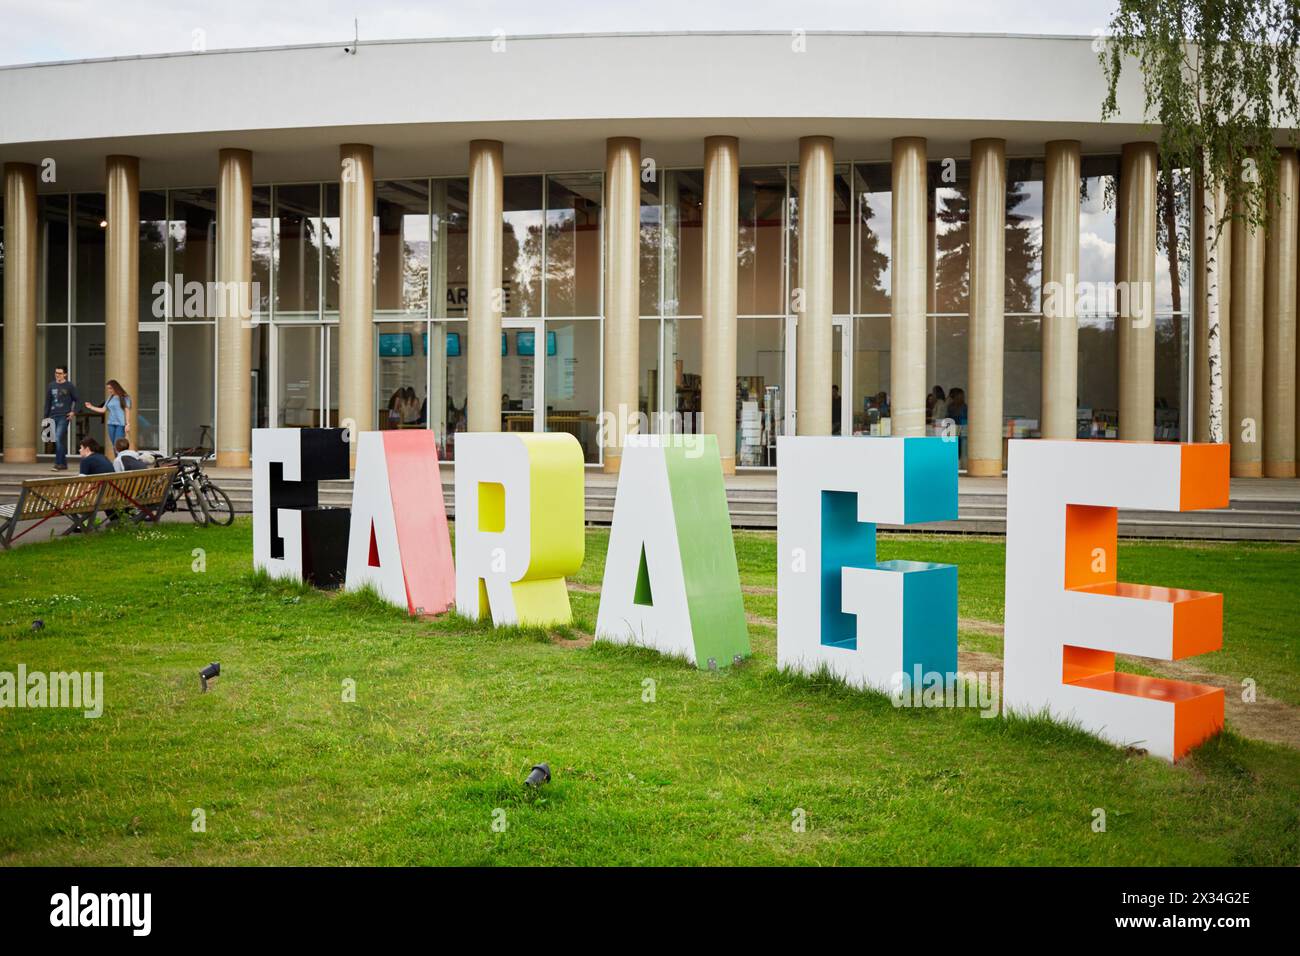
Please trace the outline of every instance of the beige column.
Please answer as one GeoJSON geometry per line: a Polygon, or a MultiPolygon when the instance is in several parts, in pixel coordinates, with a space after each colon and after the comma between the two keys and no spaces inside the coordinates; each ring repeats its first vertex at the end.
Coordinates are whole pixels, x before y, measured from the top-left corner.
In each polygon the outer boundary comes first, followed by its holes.
{"type": "Polygon", "coordinates": [[[917,137],[894,138],[892,145],[892,207],[893,283],[891,313],[891,433],[896,436],[920,436],[925,434],[927,267],[927,196],[926,139],[917,137]]]}
{"type": "Polygon", "coordinates": [[[476,140],[470,143],[469,171],[470,175],[468,274],[468,323],[467,372],[468,430],[472,432],[495,432],[501,430],[501,408],[502,380],[500,347],[503,300],[502,281],[503,148],[500,141],[476,140]]]}
{"type": "Polygon", "coordinates": [[[604,409],[607,421],[604,450],[604,471],[619,471],[623,435],[636,431],[635,416],[639,410],[640,232],[640,139],[627,137],[608,138],[606,145],[606,207],[607,251],[604,333],[604,409]]]}
{"type": "Polygon", "coordinates": [[[3,383],[4,417],[3,451],[6,464],[35,462],[42,409],[36,402],[40,387],[37,365],[37,288],[39,233],[37,198],[38,167],[32,164],[8,163],[4,165],[4,232],[5,243],[4,284],[4,374],[3,383]]]}
{"type": "Polygon", "coordinates": [[[1116,234],[1116,274],[1118,306],[1117,325],[1119,397],[1119,439],[1133,441],[1154,441],[1154,372],[1155,350],[1154,291],[1156,244],[1156,193],[1157,147],[1151,141],[1124,144],[1121,157],[1116,234]]]}
{"type": "Polygon", "coordinates": [[[1042,273],[1041,434],[1043,438],[1065,440],[1077,438],[1078,329],[1076,308],[1079,261],[1079,235],[1080,144],[1076,141],[1053,141],[1046,144],[1042,273]]]}
{"type": "Polygon", "coordinates": [[[798,247],[798,288],[791,297],[797,316],[796,353],[796,434],[801,435],[830,435],[832,431],[833,332],[832,323],[833,306],[834,160],[834,139],[826,136],[807,136],[799,140],[798,247]]]}
{"type": "MultiPolygon", "coordinates": [[[[1220,183],[1215,190],[1215,211],[1208,211],[1203,178],[1198,170],[1195,178],[1193,204],[1193,265],[1192,286],[1196,291],[1193,334],[1194,398],[1193,441],[1210,443],[1209,285],[1207,274],[1207,257],[1209,244],[1205,236],[1205,219],[1209,216],[1220,217],[1227,209],[1226,187],[1220,183]]],[[[1226,428],[1230,406],[1230,319],[1232,232],[1230,224],[1222,227],[1218,234],[1215,251],[1218,264],[1218,282],[1217,297],[1219,322],[1220,374],[1222,389],[1222,422],[1225,428],[1224,439],[1228,438],[1226,428]]]]}
{"type": "Polygon", "coordinates": [[[1285,149],[1280,152],[1277,200],[1273,208],[1266,250],[1265,279],[1263,369],[1263,474],[1267,477],[1296,477],[1296,327],[1297,291],[1297,216],[1300,209],[1300,167],[1295,150],[1285,149]]]}
{"type": "Polygon", "coordinates": [[[1002,473],[1004,318],[1006,156],[1004,139],[979,139],[971,143],[970,264],[968,370],[969,392],[967,471],[972,476],[996,476],[1002,473]]]}
{"type": "MultiPolygon", "coordinates": [[[[374,226],[375,200],[373,176],[373,147],[360,144],[345,144],[340,147],[340,177],[339,358],[339,420],[341,424],[351,421],[356,432],[377,428],[374,386],[374,226]]],[[[356,453],[354,441],[351,453],[354,462],[356,453]]]]}
{"type": "MultiPolygon", "coordinates": [[[[105,320],[105,379],[117,379],[133,400],[127,415],[129,437],[133,446],[137,435],[138,371],[139,352],[138,337],[139,315],[138,259],[139,255],[139,160],[130,156],[109,156],[106,161],[105,320]]],[[[81,385],[87,393],[98,397],[103,394],[103,383],[88,383],[81,385]]]]}
{"type": "Polygon", "coordinates": [[[735,470],[735,443],[737,344],[737,281],[739,140],[731,136],[706,137],[704,164],[702,361],[701,402],[702,431],[716,435],[724,474],[733,474],[735,470]]]}
{"type": "Polygon", "coordinates": [[[1259,477],[1262,473],[1263,381],[1264,343],[1264,286],[1265,232],[1263,228],[1252,227],[1242,217],[1233,220],[1230,340],[1230,416],[1224,423],[1225,436],[1231,444],[1231,474],[1235,477],[1259,477]]]}
{"type": "Polygon", "coordinates": [[[221,299],[226,306],[217,317],[218,355],[217,466],[244,468],[249,467],[251,446],[251,369],[252,361],[251,292],[252,272],[251,249],[252,213],[252,153],[242,149],[221,149],[219,153],[217,271],[227,293],[221,299]]]}

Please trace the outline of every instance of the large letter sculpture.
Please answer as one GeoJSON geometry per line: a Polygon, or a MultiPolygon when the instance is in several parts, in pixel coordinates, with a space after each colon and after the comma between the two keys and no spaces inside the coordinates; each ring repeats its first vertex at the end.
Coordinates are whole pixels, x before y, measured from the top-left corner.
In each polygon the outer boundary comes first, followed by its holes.
{"type": "Polygon", "coordinates": [[[349,478],[349,448],[345,438],[347,429],[253,429],[252,446],[254,509],[254,568],[265,570],[272,577],[306,581],[322,587],[335,587],[343,582],[346,561],[349,509],[318,507],[318,481],[349,478]]]}
{"type": "Polygon", "coordinates": [[[1085,730],[1119,745],[1138,745],[1165,759],[1174,761],[1223,727],[1224,691],[1206,686],[1115,672],[1115,653],[1172,660],[1216,650],[1222,645],[1222,595],[1118,582],[1116,565],[1117,507],[1175,512],[1228,506],[1229,446],[1123,442],[1020,440],[1010,442],[1005,596],[1004,709],[1028,713],[1043,712],[1079,722],[1085,730]]]}
{"type": "Polygon", "coordinates": [[[628,436],[623,452],[596,627],[596,639],[648,647],[685,659],[702,668],[724,667],[751,653],[716,435],[676,436],[628,436]]]}
{"type": "Polygon", "coordinates": [[[412,615],[434,615],[449,609],[455,602],[455,575],[434,432],[415,429],[360,433],[351,517],[346,586],[350,591],[370,584],[389,602],[405,609],[412,615]]]}
{"type": "Polygon", "coordinates": [[[572,620],[565,576],[580,569],[584,552],[584,483],[582,446],[568,433],[465,433],[456,435],[455,507],[456,605],[461,614],[477,619],[490,614],[494,626],[569,624],[572,620]]]}
{"type": "Polygon", "coordinates": [[[783,437],[778,439],[778,667],[809,674],[824,668],[856,687],[887,691],[937,673],[941,682],[956,670],[957,567],[914,561],[877,561],[875,523],[908,524],[957,518],[957,441],[944,438],[783,437]]]}

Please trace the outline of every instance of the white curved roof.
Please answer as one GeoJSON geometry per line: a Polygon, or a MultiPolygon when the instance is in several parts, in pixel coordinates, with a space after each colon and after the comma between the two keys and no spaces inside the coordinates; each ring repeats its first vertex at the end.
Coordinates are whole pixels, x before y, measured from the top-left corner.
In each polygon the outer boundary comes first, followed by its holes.
{"type": "Polygon", "coordinates": [[[626,34],[512,37],[496,38],[363,42],[354,56],[340,44],[191,53],[0,68],[0,161],[58,160],[60,188],[100,188],[107,153],[140,155],[144,186],[190,185],[215,181],[217,148],[253,149],[257,181],[334,178],[340,142],[373,143],[377,176],[464,174],[469,139],[503,139],[507,172],[601,167],[607,135],[640,135],[644,153],[664,166],[699,164],[704,135],[729,134],[740,137],[742,163],[795,160],[799,135],[835,135],[838,158],[886,159],[892,136],[926,135],[932,156],[965,156],[972,137],[1002,136],[1011,155],[1037,155],[1047,139],[1079,138],[1086,152],[1113,149],[1127,140],[1155,138],[1143,124],[1140,82],[1136,70],[1126,71],[1121,100],[1123,122],[1099,123],[1104,83],[1092,37],[809,32],[800,53],[792,33],[626,34]]]}

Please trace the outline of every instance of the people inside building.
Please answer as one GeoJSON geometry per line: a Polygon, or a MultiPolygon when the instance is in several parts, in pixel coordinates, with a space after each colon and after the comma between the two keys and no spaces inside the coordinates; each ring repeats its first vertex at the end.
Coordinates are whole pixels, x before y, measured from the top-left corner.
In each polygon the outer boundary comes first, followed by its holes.
{"type": "Polygon", "coordinates": [[[842,420],[841,397],[840,390],[838,385],[832,385],[832,403],[831,407],[832,435],[842,435],[842,420]]]}
{"type": "Polygon", "coordinates": [[[79,397],[75,384],[70,381],[66,367],[61,365],[54,368],[54,379],[47,387],[43,415],[44,420],[52,422],[55,451],[55,463],[52,470],[61,471],[67,469],[67,434],[69,425],[75,418],[79,397]]]}
{"type": "Polygon", "coordinates": [[[940,385],[935,385],[927,399],[927,420],[932,423],[938,424],[948,417],[948,409],[945,391],[940,385]]]}

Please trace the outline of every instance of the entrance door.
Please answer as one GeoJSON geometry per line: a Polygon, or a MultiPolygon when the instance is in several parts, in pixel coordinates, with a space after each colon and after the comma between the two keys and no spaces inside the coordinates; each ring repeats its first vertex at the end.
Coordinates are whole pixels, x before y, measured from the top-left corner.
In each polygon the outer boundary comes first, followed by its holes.
{"type": "Polygon", "coordinates": [[[162,396],[166,395],[167,345],[166,325],[162,323],[140,324],[138,335],[138,380],[134,400],[137,420],[136,425],[137,433],[132,437],[134,447],[140,451],[160,452],[168,448],[166,415],[162,396]]]}
{"type": "Polygon", "coordinates": [[[502,432],[542,432],[546,431],[545,402],[545,367],[546,343],[543,319],[502,319],[502,432]]]}
{"type": "Polygon", "coordinates": [[[337,325],[316,324],[286,324],[277,325],[273,341],[272,363],[275,371],[273,413],[273,426],[278,427],[337,427],[338,393],[337,325]]]}
{"type": "MultiPolygon", "coordinates": [[[[832,421],[840,421],[840,427],[836,434],[853,435],[852,380],[852,320],[845,316],[832,316],[832,387],[838,389],[839,403],[838,416],[833,410],[832,421]]],[[[785,371],[787,384],[784,423],[784,435],[795,435],[797,419],[797,315],[788,315],[786,319],[785,371]]]]}

